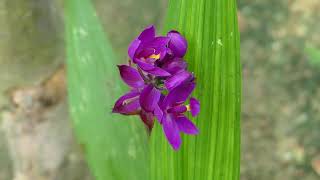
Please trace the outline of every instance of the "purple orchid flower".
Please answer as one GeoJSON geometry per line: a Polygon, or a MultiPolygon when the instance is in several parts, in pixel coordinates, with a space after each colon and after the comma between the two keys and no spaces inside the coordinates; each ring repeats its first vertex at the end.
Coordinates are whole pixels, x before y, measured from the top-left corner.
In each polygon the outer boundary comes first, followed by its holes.
{"type": "Polygon", "coordinates": [[[131,59],[144,71],[156,76],[161,76],[166,77],[171,75],[169,72],[156,65],[158,61],[165,61],[168,54],[175,57],[180,57],[180,58],[184,56],[187,50],[187,42],[183,36],[179,32],[175,31],[170,31],[166,37],[162,36],[156,36],[155,27],[153,26],[149,26],[131,43],[128,49],[128,54],[131,59]]]}
{"type": "Polygon", "coordinates": [[[133,89],[127,93],[119,98],[116,102],[113,109],[113,113],[119,113],[125,115],[139,115],[146,126],[148,127],[149,131],[151,131],[153,124],[154,118],[153,111],[159,100],[161,93],[158,89],[151,85],[146,85],[145,82],[137,70],[130,66],[123,65],[118,66],[122,80],[130,87],[133,89]]]}
{"type": "Polygon", "coordinates": [[[191,81],[180,85],[168,93],[159,104],[159,108],[157,108],[155,113],[158,119],[162,125],[164,133],[165,133],[166,137],[171,145],[175,150],[179,149],[182,141],[180,136],[180,132],[187,134],[194,135],[198,134],[199,130],[197,128],[184,114],[186,111],[191,111],[193,117],[197,116],[200,111],[200,105],[199,101],[194,98],[190,98],[190,105],[184,105],[185,102],[195,88],[195,83],[191,81]]]}
{"type": "Polygon", "coordinates": [[[186,40],[178,31],[171,31],[165,36],[156,36],[155,30],[154,26],[149,26],[131,43],[128,49],[128,54],[130,58],[129,65],[120,65],[118,66],[122,80],[130,87],[129,91],[118,99],[115,104],[112,111],[114,113],[119,113],[125,115],[139,115],[150,134],[154,124],[154,120],[156,117],[163,128],[165,136],[175,151],[181,146],[181,140],[180,133],[196,135],[199,131],[195,125],[184,114],[189,111],[193,117],[197,116],[200,111],[200,103],[196,98],[190,97],[195,87],[195,75],[187,70],[187,63],[183,58],[187,51],[188,45],[186,40]],[[184,104],[189,99],[189,105],[184,104]]]}
{"type": "Polygon", "coordinates": [[[131,43],[128,49],[128,54],[129,56],[133,61],[135,63],[144,71],[156,76],[170,76],[171,74],[164,70],[154,65],[157,60],[159,60],[163,59],[166,55],[168,50],[167,45],[170,39],[167,37],[160,36],[156,37],[155,34],[155,27],[153,26],[149,26],[131,43]]]}
{"type": "Polygon", "coordinates": [[[129,66],[125,65],[120,65],[118,66],[122,80],[130,87],[133,89],[118,99],[115,104],[113,110],[114,113],[119,113],[125,115],[132,115],[137,114],[140,112],[141,108],[139,100],[140,98],[140,94],[141,90],[145,87],[144,81],[137,70],[129,66]]]}

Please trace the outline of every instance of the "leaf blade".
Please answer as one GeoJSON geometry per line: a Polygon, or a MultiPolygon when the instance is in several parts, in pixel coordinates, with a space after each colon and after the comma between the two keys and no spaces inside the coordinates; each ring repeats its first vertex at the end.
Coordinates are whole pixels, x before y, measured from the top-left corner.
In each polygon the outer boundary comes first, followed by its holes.
{"type": "Polygon", "coordinates": [[[189,43],[189,51],[186,58],[190,69],[196,73],[198,86],[196,89],[195,96],[200,98],[202,106],[200,116],[196,119],[196,123],[200,130],[200,134],[196,137],[188,136],[183,135],[183,145],[179,152],[174,152],[168,145],[158,124],[156,127],[151,139],[151,179],[178,179],[210,179],[229,180],[239,179],[240,155],[240,118],[241,76],[239,56],[239,34],[237,26],[236,5],[235,1],[213,0],[170,0],[169,5],[167,20],[164,28],[166,32],[174,28],[185,35],[189,43]]]}
{"type": "Polygon", "coordinates": [[[113,179],[117,180],[134,179],[146,179],[148,176],[148,151],[146,135],[144,128],[141,122],[134,118],[122,117],[119,115],[110,114],[114,101],[124,92],[122,86],[117,82],[121,82],[116,67],[116,59],[111,47],[106,38],[101,25],[90,0],[68,0],[66,3],[66,26],[68,82],[68,87],[70,110],[78,141],[83,145],[90,168],[93,174],[98,180],[113,179]]]}

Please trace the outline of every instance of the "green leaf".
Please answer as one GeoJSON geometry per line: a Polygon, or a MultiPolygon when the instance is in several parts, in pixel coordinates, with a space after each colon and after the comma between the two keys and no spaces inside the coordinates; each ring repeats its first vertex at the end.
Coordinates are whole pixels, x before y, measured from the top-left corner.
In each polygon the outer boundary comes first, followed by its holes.
{"type": "Polygon", "coordinates": [[[124,91],[120,85],[121,82],[116,65],[116,59],[110,46],[106,38],[102,27],[97,17],[94,9],[90,0],[66,0],[66,34],[68,82],[68,91],[71,115],[79,143],[83,146],[89,166],[97,180],[142,180],[149,176],[148,164],[149,160],[146,133],[142,123],[138,119],[111,114],[111,110],[114,102],[124,91]]]}
{"type": "Polygon", "coordinates": [[[201,103],[201,111],[200,115],[197,119],[192,118],[200,130],[200,134],[196,136],[183,135],[183,144],[180,150],[176,152],[169,146],[160,126],[157,123],[151,138],[151,180],[234,180],[239,179],[240,159],[240,110],[241,88],[241,67],[239,57],[239,35],[237,23],[236,6],[235,0],[170,0],[168,12],[164,30],[176,29],[184,35],[188,41],[189,45],[188,52],[186,59],[189,65],[189,69],[194,72],[197,78],[197,86],[194,96],[200,99],[201,103]]]}

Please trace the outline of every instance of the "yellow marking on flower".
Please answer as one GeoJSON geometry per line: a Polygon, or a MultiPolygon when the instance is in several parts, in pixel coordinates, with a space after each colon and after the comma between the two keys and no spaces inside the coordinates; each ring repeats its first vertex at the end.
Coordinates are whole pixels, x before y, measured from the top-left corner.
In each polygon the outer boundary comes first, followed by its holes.
{"type": "Polygon", "coordinates": [[[158,54],[153,54],[148,57],[151,58],[158,60],[159,58],[160,60],[160,53],[158,54]]]}
{"type": "Polygon", "coordinates": [[[191,109],[190,105],[186,105],[185,107],[187,108],[187,111],[191,111],[191,109]]]}

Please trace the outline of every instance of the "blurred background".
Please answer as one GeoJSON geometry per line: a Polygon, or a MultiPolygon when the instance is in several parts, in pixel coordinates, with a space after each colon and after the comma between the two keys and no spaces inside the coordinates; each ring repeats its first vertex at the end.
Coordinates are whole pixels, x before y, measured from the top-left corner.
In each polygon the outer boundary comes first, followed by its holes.
{"type": "MultiPolygon", "coordinates": [[[[238,4],[239,27],[241,34],[241,57],[243,69],[242,145],[241,180],[320,180],[320,35],[320,0],[272,0],[266,1],[240,0],[238,4]]],[[[64,39],[63,0],[0,0],[0,147],[0,180],[54,180],[93,180],[84,159],[80,148],[75,141],[68,116],[66,103],[65,60],[64,39]]],[[[93,0],[99,15],[120,62],[125,62],[128,43],[147,25],[154,24],[160,29],[164,17],[167,4],[166,0],[93,0]]]]}

